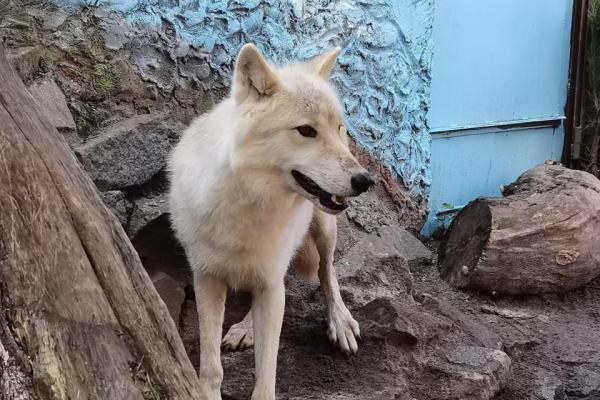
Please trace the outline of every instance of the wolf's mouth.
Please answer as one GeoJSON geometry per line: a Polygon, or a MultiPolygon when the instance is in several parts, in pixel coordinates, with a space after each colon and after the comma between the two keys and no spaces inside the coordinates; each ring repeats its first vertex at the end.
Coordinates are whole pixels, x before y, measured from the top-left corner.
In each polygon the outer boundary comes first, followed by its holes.
{"type": "Polygon", "coordinates": [[[318,197],[321,204],[322,205],[327,208],[336,211],[342,211],[349,207],[345,197],[334,195],[324,190],[315,182],[307,176],[296,170],[292,170],[291,173],[296,181],[305,191],[314,196],[318,197]]]}

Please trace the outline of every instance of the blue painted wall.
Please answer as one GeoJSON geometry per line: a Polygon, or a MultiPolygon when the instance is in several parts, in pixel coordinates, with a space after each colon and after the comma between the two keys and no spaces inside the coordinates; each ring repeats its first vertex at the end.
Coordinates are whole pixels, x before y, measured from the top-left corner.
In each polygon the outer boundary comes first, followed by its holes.
{"type": "Polygon", "coordinates": [[[429,120],[432,136],[431,172],[432,182],[429,200],[429,218],[421,233],[428,235],[438,228],[447,224],[452,213],[447,213],[448,209],[462,206],[479,196],[500,196],[500,185],[508,184],[526,170],[548,159],[560,160],[563,143],[563,127],[551,128],[526,128],[500,129],[495,126],[564,118],[564,107],[566,101],[572,5],[572,0],[436,0],[434,36],[435,47],[429,120]]]}
{"type": "Polygon", "coordinates": [[[517,129],[508,131],[496,129],[486,129],[480,133],[451,137],[435,134],[432,141],[432,154],[431,171],[433,178],[430,195],[430,211],[428,220],[422,231],[423,235],[429,235],[442,226],[446,228],[455,214],[452,210],[463,206],[479,196],[501,196],[500,185],[506,185],[512,182],[524,171],[549,159],[560,160],[563,143],[563,133],[561,128],[544,128],[540,129],[517,129]]]}
{"type": "MultiPolygon", "coordinates": [[[[218,79],[219,84],[228,86],[233,60],[239,49],[246,42],[252,41],[274,62],[281,63],[295,59],[308,59],[336,45],[343,47],[334,78],[348,115],[351,134],[364,149],[381,159],[405,186],[414,198],[426,197],[429,185],[430,136],[426,122],[426,111],[429,106],[430,69],[432,53],[433,0],[183,0],[99,0],[97,3],[125,13],[130,21],[152,27],[168,21],[182,40],[205,49],[209,53],[212,72],[218,79]]],[[[75,7],[91,0],[68,0],[75,7]]]]}
{"type": "Polygon", "coordinates": [[[436,0],[434,36],[435,48],[431,94],[431,110],[429,114],[429,125],[434,132],[452,127],[462,127],[516,120],[563,116],[566,97],[568,63],[569,59],[572,0],[436,0]]]}

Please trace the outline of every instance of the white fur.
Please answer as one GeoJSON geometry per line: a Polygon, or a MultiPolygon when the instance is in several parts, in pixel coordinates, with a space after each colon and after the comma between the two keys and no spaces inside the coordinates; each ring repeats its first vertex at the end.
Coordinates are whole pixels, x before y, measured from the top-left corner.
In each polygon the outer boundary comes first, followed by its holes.
{"type": "Polygon", "coordinates": [[[356,195],[350,184],[351,175],[366,172],[349,152],[340,103],[326,80],[339,49],[315,59],[312,63],[276,68],[267,64],[253,45],[246,45],[240,52],[236,64],[232,94],[209,113],[195,120],[186,131],[170,157],[169,166],[171,180],[170,203],[172,222],[178,238],[183,245],[193,270],[200,323],[201,349],[200,375],[204,400],[221,399],[219,390],[222,377],[219,349],[226,287],[250,290],[253,294],[252,316],[256,363],[256,382],[252,400],[271,400],[275,398],[275,375],[277,351],[285,301],[283,279],[291,259],[304,240],[311,223],[315,218],[322,222],[318,226],[333,226],[333,230],[322,229],[317,232],[328,243],[319,250],[321,258],[319,273],[328,306],[330,325],[328,335],[345,350],[355,351],[358,326],[342,302],[332,264],[335,245],[335,219],[314,207],[330,212],[296,183],[291,174],[294,168],[312,179],[327,192],[340,196],[356,195]],[[316,138],[302,137],[295,128],[306,124],[313,126],[319,132],[316,138]]]}

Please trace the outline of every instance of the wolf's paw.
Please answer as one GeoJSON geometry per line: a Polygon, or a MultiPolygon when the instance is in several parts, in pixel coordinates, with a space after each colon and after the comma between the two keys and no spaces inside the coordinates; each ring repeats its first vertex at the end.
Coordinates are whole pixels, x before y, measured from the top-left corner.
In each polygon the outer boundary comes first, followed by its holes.
{"type": "Polygon", "coordinates": [[[252,347],[254,343],[253,328],[251,322],[249,325],[245,320],[233,325],[232,326],[222,340],[221,347],[226,351],[234,351],[241,350],[252,347]]]}
{"type": "Polygon", "coordinates": [[[330,341],[338,346],[344,353],[356,353],[358,349],[357,339],[360,339],[360,331],[358,322],[354,319],[346,307],[343,305],[334,307],[329,314],[328,332],[327,333],[330,341]]]}

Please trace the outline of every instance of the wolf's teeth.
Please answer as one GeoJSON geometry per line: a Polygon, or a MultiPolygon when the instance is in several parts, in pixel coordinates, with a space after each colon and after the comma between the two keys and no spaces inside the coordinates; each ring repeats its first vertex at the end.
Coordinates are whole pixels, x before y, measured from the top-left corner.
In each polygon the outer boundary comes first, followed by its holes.
{"type": "Polygon", "coordinates": [[[334,203],[339,204],[343,204],[344,199],[343,197],[339,197],[336,195],[332,195],[331,198],[334,203]]]}

